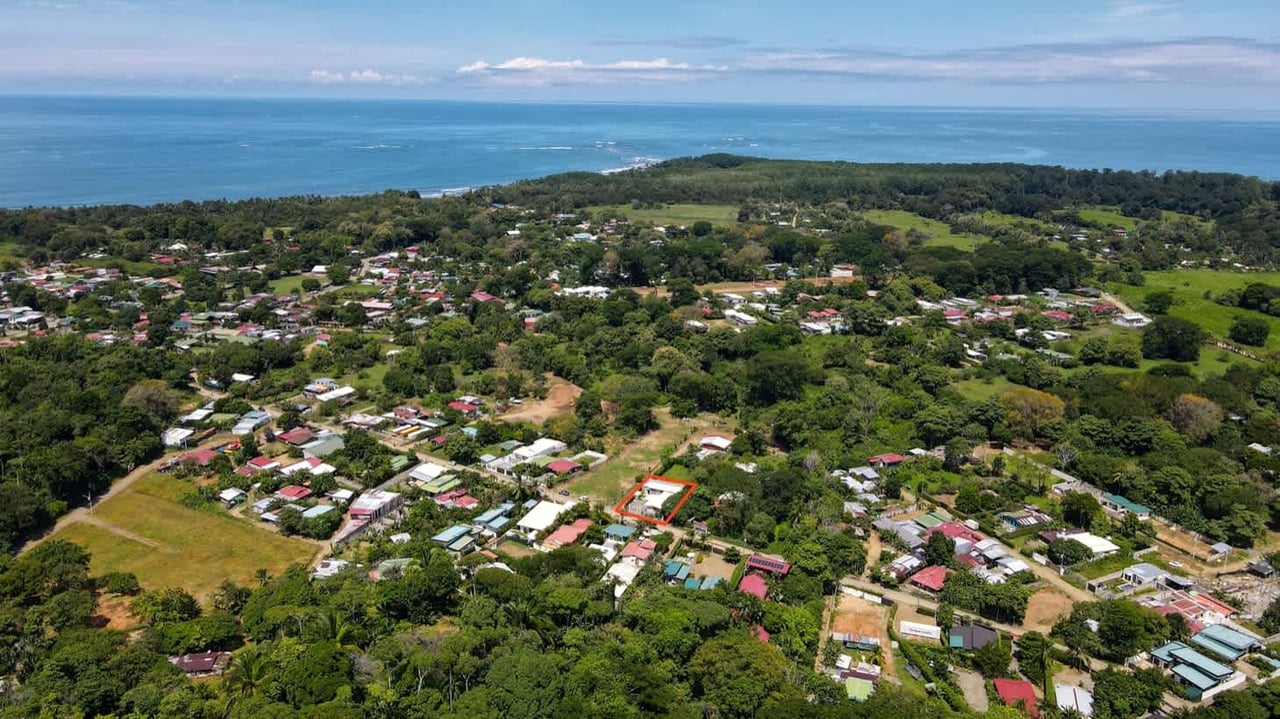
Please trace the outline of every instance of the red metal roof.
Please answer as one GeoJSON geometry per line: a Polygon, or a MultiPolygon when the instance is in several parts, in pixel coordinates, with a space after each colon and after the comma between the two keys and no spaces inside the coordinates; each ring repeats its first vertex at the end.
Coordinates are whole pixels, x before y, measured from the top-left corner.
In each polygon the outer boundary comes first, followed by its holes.
{"type": "Polygon", "coordinates": [[[549,470],[558,474],[563,474],[579,470],[583,467],[577,463],[569,459],[558,459],[547,464],[546,467],[549,470]]]}
{"type": "Polygon", "coordinates": [[[905,461],[905,457],[896,453],[888,453],[870,456],[867,460],[868,464],[875,464],[894,465],[899,464],[905,461]]]}
{"type": "Polygon", "coordinates": [[[784,561],[778,560],[760,555],[756,554],[750,556],[747,561],[747,568],[761,570],[780,575],[784,575],[788,573],[790,569],[790,564],[784,561]]]}
{"type": "Polygon", "coordinates": [[[275,494],[281,497],[294,500],[306,498],[312,494],[311,490],[306,487],[298,485],[289,485],[278,490],[275,494]]]}
{"type": "Polygon", "coordinates": [[[643,560],[647,559],[653,554],[656,549],[656,543],[652,540],[643,539],[641,540],[635,540],[627,544],[620,553],[622,557],[634,557],[643,560]]]}
{"type": "Polygon", "coordinates": [[[201,466],[206,465],[214,459],[219,453],[211,449],[200,449],[182,455],[183,462],[194,463],[201,466]]]}
{"type": "Polygon", "coordinates": [[[303,444],[314,438],[314,433],[309,429],[305,427],[297,427],[278,435],[278,439],[289,444],[298,445],[303,444]]]}
{"type": "Polygon", "coordinates": [[[941,590],[945,581],[951,570],[942,566],[932,566],[921,570],[912,576],[909,581],[917,585],[935,592],[941,590]]]}
{"type": "Polygon", "coordinates": [[[1002,701],[1007,705],[1014,706],[1019,702],[1023,702],[1029,715],[1033,717],[1038,717],[1038,710],[1034,687],[1030,682],[1023,680],[1014,680],[997,678],[993,680],[993,684],[1002,701]]]}
{"type": "Polygon", "coordinates": [[[740,582],[738,590],[761,599],[765,599],[767,595],[768,587],[763,577],[757,574],[747,574],[740,582]]]}

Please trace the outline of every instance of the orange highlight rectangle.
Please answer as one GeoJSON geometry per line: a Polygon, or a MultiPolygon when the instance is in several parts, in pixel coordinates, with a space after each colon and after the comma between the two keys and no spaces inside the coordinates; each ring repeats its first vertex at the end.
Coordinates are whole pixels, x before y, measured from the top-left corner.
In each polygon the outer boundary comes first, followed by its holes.
{"type": "Polygon", "coordinates": [[[614,510],[618,515],[662,527],[669,526],[681,509],[691,496],[698,486],[696,482],[671,478],[654,474],[650,474],[639,483],[615,506],[614,510]],[[681,485],[686,487],[679,501],[670,513],[664,518],[658,519],[630,511],[626,509],[635,497],[651,479],[681,485]]]}

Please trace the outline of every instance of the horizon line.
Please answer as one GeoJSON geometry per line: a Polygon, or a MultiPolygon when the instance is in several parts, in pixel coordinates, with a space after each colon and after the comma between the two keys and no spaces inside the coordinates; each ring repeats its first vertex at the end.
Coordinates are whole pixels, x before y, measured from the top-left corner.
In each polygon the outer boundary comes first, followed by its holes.
{"type": "Polygon", "coordinates": [[[415,103],[466,104],[516,106],[608,106],[631,107],[726,107],[795,108],[988,112],[993,111],[1042,113],[1156,115],[1168,113],[1210,114],[1247,113],[1256,117],[1273,117],[1280,121],[1280,109],[1268,109],[1225,107],[1174,107],[1097,106],[1093,107],[942,104],[879,104],[788,102],[745,102],[741,101],[657,100],[485,99],[438,97],[367,97],[349,96],[182,94],[51,92],[10,92],[0,89],[0,100],[47,99],[88,100],[157,100],[230,102],[257,101],[264,102],[415,103]]]}

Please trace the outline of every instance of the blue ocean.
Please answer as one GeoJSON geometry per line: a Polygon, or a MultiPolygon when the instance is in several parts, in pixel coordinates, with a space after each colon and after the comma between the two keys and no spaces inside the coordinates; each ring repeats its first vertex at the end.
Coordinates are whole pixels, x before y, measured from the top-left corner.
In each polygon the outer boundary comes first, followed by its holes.
{"type": "Polygon", "coordinates": [[[723,152],[766,157],[869,162],[1021,162],[1087,168],[1226,171],[1280,178],[1280,118],[1187,113],[1165,115],[1092,112],[723,105],[532,104],[420,101],[0,97],[0,207],[154,202],[310,194],[332,195],[376,192],[390,188],[437,193],[572,170],[608,171],[681,156],[723,152]]]}

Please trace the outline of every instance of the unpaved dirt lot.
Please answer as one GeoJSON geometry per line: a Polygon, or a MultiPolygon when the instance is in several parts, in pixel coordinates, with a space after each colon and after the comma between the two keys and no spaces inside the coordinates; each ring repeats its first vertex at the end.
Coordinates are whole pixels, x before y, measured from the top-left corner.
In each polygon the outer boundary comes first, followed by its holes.
{"type": "MultiPolygon", "coordinates": [[[[902,621],[913,622],[919,624],[931,626],[937,626],[935,618],[919,613],[914,606],[900,602],[894,618],[900,628],[902,621]]],[[[899,631],[898,639],[937,646],[937,641],[920,637],[910,636],[903,634],[899,631]]]]}
{"type": "Polygon", "coordinates": [[[957,668],[954,672],[955,679],[961,690],[966,701],[973,710],[980,712],[987,711],[989,704],[989,698],[987,694],[983,677],[976,672],[957,668]]]}
{"type": "MultiPolygon", "coordinates": [[[[890,676],[895,673],[894,658],[890,646],[887,628],[889,608],[879,604],[875,604],[856,597],[839,594],[833,618],[831,631],[835,632],[877,637],[881,646],[880,658],[885,675],[890,676]]],[[[840,647],[833,644],[828,645],[828,652],[840,651],[840,647]]]]}
{"type": "Polygon", "coordinates": [[[546,399],[525,399],[521,405],[513,407],[498,417],[501,419],[511,421],[525,421],[539,424],[554,416],[572,411],[577,397],[582,394],[583,389],[562,379],[548,375],[548,393],[546,399]]]}
{"type": "Polygon", "coordinates": [[[726,583],[730,580],[737,565],[730,563],[721,555],[710,552],[701,552],[702,559],[694,566],[694,574],[700,576],[720,576],[726,583]]]}
{"type": "Polygon", "coordinates": [[[1072,608],[1072,600],[1052,587],[1045,587],[1033,594],[1028,603],[1026,616],[1023,626],[1030,630],[1038,631],[1047,634],[1060,617],[1068,615],[1072,608]]]}

